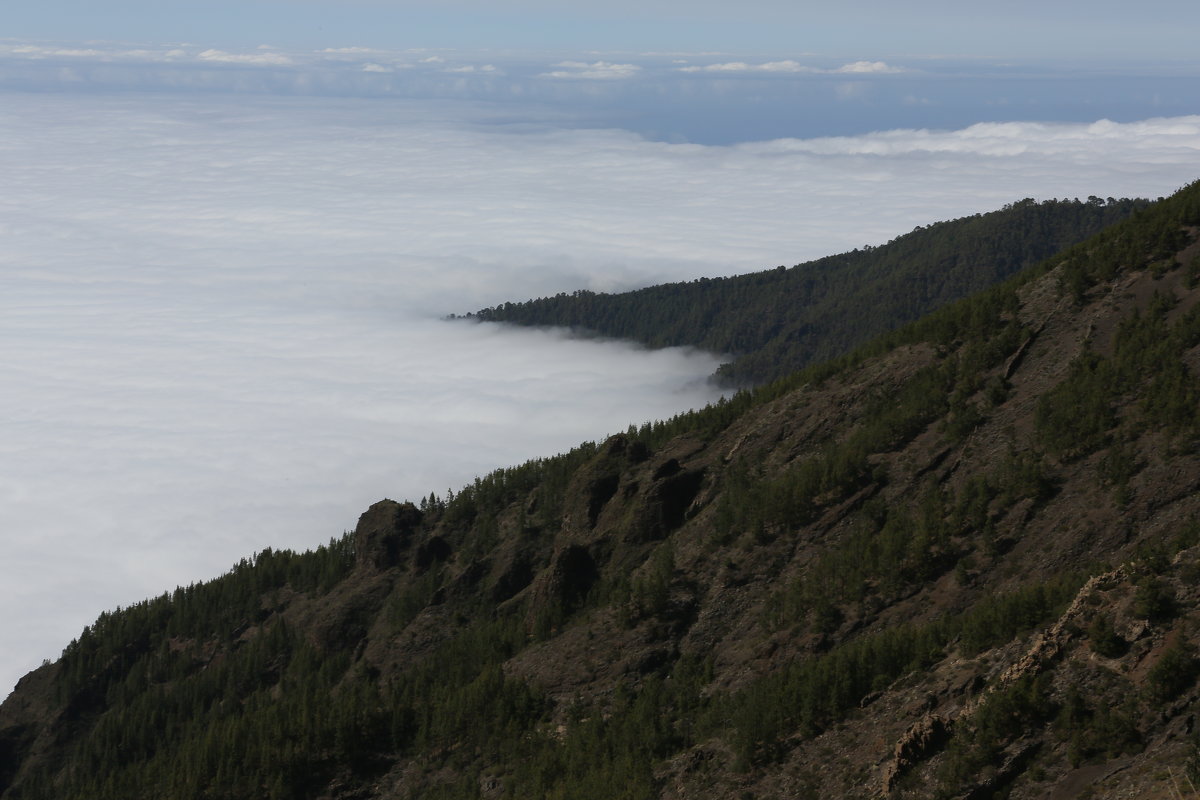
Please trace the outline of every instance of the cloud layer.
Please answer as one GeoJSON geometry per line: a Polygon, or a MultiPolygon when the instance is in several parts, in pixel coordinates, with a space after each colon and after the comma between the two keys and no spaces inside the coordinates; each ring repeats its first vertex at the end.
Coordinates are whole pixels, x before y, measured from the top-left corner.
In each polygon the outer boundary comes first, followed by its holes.
{"type": "Polygon", "coordinates": [[[101,610],[214,574],[263,546],[308,548],[348,529],[370,501],[444,492],[488,471],[704,402],[714,396],[701,380],[716,363],[702,353],[638,351],[620,344],[570,341],[559,335],[438,321],[442,314],[574,288],[613,289],[787,264],[889,239],[921,223],[994,208],[1022,197],[1164,195],[1195,176],[1200,154],[1200,117],[1080,125],[990,124],[949,131],[898,130],[863,136],[709,146],[666,143],[513,104],[263,97],[251,104],[223,96],[9,94],[0,107],[0,233],[0,368],[6,389],[1,396],[0,604],[22,610],[0,622],[0,688],[59,649],[101,610]]]}
{"type": "Polygon", "coordinates": [[[620,127],[658,140],[724,144],[765,139],[849,135],[907,127],[961,128],[976,122],[1133,120],[1194,113],[1200,105],[1200,61],[1072,63],[889,55],[868,50],[849,58],[795,52],[751,58],[732,53],[473,50],[350,46],[303,49],[259,44],[242,48],[183,43],[153,45],[92,42],[86,44],[0,40],[0,90],[102,92],[137,91],[460,100],[542,106],[543,111],[593,127],[620,127]]]}

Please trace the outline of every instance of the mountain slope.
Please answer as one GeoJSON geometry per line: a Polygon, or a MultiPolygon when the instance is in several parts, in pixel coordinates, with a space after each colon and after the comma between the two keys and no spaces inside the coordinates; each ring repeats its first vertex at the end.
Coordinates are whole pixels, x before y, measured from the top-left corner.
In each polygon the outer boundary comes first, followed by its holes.
{"type": "Polygon", "coordinates": [[[1195,184],[999,287],[943,310],[847,356],[708,409],[491,475],[451,497],[372,505],[351,534],[313,553],[262,552],[221,578],[102,616],[57,661],[29,674],[0,708],[0,798],[383,798],[988,797],[1166,797],[1194,759],[1200,562],[1200,184],[1195,184]]]}
{"type": "Polygon", "coordinates": [[[731,277],[666,284],[614,295],[584,291],[487,308],[471,316],[477,319],[525,325],[562,326],[640,342],[653,347],[685,345],[734,356],[717,374],[727,385],[754,385],[780,378],[800,368],[832,358],[943,305],[986,288],[1128,216],[1147,201],[1090,198],[1088,202],[1023,200],[997,211],[921,227],[882,246],[848,252],[795,266],[731,277]]]}

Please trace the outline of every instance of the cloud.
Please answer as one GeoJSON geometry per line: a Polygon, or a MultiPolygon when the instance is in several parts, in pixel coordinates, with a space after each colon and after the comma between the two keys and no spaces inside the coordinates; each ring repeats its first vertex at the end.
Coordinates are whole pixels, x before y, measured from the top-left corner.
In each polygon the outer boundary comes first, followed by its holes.
{"type": "Polygon", "coordinates": [[[245,51],[233,51],[189,45],[131,48],[107,43],[88,49],[41,43],[0,44],[0,87],[22,90],[58,90],[68,81],[75,89],[185,91],[189,90],[234,92],[241,94],[369,95],[439,94],[458,95],[471,91],[462,76],[502,77],[506,71],[475,56],[430,55],[425,51],[387,50],[357,46],[285,51],[268,44],[245,51]],[[228,69],[233,66],[263,69],[228,69]]]}
{"type": "MultiPolygon", "coordinates": [[[[1170,119],[1154,119],[1133,123],[1120,123],[1104,120],[1089,124],[1035,123],[1027,122],[981,123],[956,131],[918,130],[895,130],[854,137],[832,137],[804,140],[782,140],[743,146],[757,152],[806,153],[822,156],[872,156],[893,159],[947,155],[1012,160],[1046,160],[1048,169],[1054,159],[1067,159],[1072,162],[1094,164],[1100,153],[1106,153],[1118,161],[1123,159],[1112,145],[1118,142],[1139,150],[1135,160],[1152,151],[1171,151],[1181,156],[1191,151],[1200,151],[1200,115],[1170,119]]],[[[1184,166],[1183,182],[1193,179],[1184,166]]]]}
{"type": "Polygon", "coordinates": [[[142,45],[11,42],[0,43],[0,91],[59,91],[69,83],[74,91],[226,92],[241,95],[428,98],[480,101],[541,103],[548,114],[586,114],[588,125],[629,127],[660,140],[714,143],[861,132],[927,125],[958,128],[984,119],[1092,120],[1113,114],[1122,119],[1193,113],[1198,96],[1179,81],[1197,70],[1178,64],[1149,65],[1126,71],[1106,69],[1102,81],[1093,72],[1062,65],[996,63],[985,59],[922,59],[915,68],[874,59],[828,62],[798,51],[785,60],[754,60],[723,53],[585,53],[561,61],[530,53],[441,49],[389,49],[356,45],[318,49],[220,49],[194,44],[142,45]]]}
{"type": "Polygon", "coordinates": [[[605,80],[627,79],[635,76],[641,71],[642,67],[632,64],[613,63],[602,61],[598,61],[589,63],[576,61],[564,61],[553,65],[559,69],[549,72],[543,73],[538,77],[560,79],[605,80]]]}
{"type": "Polygon", "coordinates": [[[893,238],[919,224],[996,207],[1023,197],[1163,195],[1197,175],[1200,117],[1078,124],[1011,123],[714,146],[654,142],[625,131],[587,128],[588,117],[511,104],[260,97],[12,92],[6,95],[0,206],[0,327],[6,382],[0,397],[0,461],[21,466],[0,480],[0,606],[22,610],[0,621],[0,689],[59,649],[100,611],[215,574],[263,546],[308,548],[353,526],[358,513],[379,497],[414,498],[461,485],[481,473],[704,402],[713,394],[700,380],[716,363],[708,355],[569,340],[552,333],[439,322],[439,315],[576,288],[613,289],[787,264],[893,238]]]}
{"type": "Polygon", "coordinates": [[[2,51],[12,55],[23,56],[33,58],[59,57],[82,58],[88,58],[106,55],[105,51],[90,49],[51,47],[32,45],[5,46],[2,51]]]}
{"type": "Polygon", "coordinates": [[[836,73],[867,74],[893,74],[907,71],[901,68],[891,66],[884,62],[880,61],[857,61],[855,62],[846,64],[832,71],[836,73]]]}
{"type": "Polygon", "coordinates": [[[741,61],[717,63],[702,66],[696,65],[677,68],[677,71],[687,73],[765,73],[788,74],[893,74],[907,71],[905,69],[891,66],[881,61],[860,61],[849,63],[833,69],[826,69],[805,65],[793,60],[783,60],[753,64],[741,61]]]}
{"type": "Polygon", "coordinates": [[[208,49],[197,54],[200,60],[209,62],[228,63],[262,66],[289,66],[295,62],[290,57],[281,53],[266,51],[255,53],[231,53],[214,49],[208,49]]]}
{"type": "Polygon", "coordinates": [[[786,60],[756,64],[751,64],[744,62],[730,62],[718,63],[701,66],[691,66],[679,68],[679,72],[734,72],[803,73],[818,73],[823,71],[813,67],[806,66],[792,60],[786,60]]]}
{"type": "Polygon", "coordinates": [[[68,59],[74,61],[92,61],[105,62],[122,61],[170,63],[187,54],[185,50],[177,48],[137,48],[131,49],[118,46],[89,47],[85,48],[80,47],[32,43],[0,43],[0,59],[5,57],[26,60],[68,59]]]}

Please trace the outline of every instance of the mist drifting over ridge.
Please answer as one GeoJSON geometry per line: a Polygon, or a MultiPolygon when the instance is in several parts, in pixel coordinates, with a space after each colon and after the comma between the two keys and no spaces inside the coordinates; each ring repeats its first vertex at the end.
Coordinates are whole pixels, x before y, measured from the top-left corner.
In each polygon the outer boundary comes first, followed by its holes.
{"type": "MultiPolygon", "coordinates": [[[[0,257],[3,346],[3,603],[30,611],[4,621],[3,688],[44,657],[50,657],[100,610],[215,574],[263,546],[307,548],[340,534],[373,499],[442,493],[488,471],[709,401],[716,396],[704,382],[717,360],[702,353],[640,351],[620,344],[572,341],[551,333],[441,322],[444,313],[576,288],[614,289],[788,264],[889,239],[919,224],[994,208],[1022,197],[1162,195],[1193,178],[1200,151],[1200,117],[1177,117],[1118,123],[989,122],[948,130],[910,130],[713,145],[663,142],[595,121],[595,107],[579,102],[577,117],[544,105],[498,105],[495,96],[424,97],[254,96],[176,91],[88,93],[7,92],[0,114],[3,252],[0,257]]],[[[580,96],[619,60],[546,60],[538,69],[568,73],[580,96]]],[[[206,62],[239,70],[289,67],[265,49],[256,61],[221,60],[215,49],[206,62]]],[[[468,65],[418,61],[439,72],[468,65]]]]}

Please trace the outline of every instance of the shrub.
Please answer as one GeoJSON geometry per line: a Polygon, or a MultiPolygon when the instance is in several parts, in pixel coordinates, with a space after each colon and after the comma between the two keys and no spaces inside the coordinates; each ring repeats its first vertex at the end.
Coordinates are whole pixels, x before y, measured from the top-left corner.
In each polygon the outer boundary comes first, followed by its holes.
{"type": "Polygon", "coordinates": [[[1087,632],[1090,646],[1093,652],[1108,658],[1116,658],[1124,655],[1128,648],[1128,643],[1114,631],[1106,616],[1100,614],[1095,617],[1087,632]]]}
{"type": "Polygon", "coordinates": [[[1194,683],[1200,668],[1200,664],[1190,646],[1182,641],[1178,641],[1164,652],[1156,665],[1147,673],[1146,684],[1147,697],[1154,702],[1165,703],[1175,698],[1194,683]]]}

